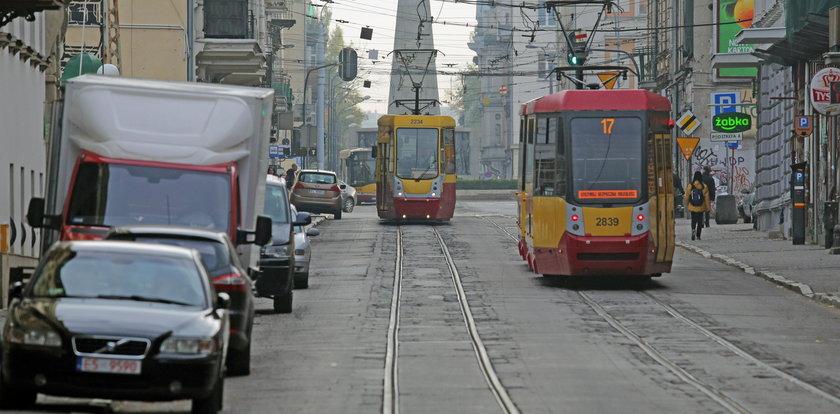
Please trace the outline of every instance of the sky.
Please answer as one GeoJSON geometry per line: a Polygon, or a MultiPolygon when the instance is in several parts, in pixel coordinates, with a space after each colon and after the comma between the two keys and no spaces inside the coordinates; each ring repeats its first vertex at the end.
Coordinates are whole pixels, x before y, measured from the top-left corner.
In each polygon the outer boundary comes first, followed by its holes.
{"type": "MultiPolygon", "coordinates": [[[[362,88],[360,94],[372,97],[358,105],[366,112],[386,113],[390,79],[391,57],[386,56],[393,48],[396,19],[397,0],[334,0],[329,6],[332,11],[331,31],[337,26],[341,28],[346,42],[350,44],[357,50],[359,58],[359,68],[358,77],[373,82],[370,89],[362,88]],[[374,31],[371,41],[359,38],[361,28],[369,25],[374,31]],[[379,55],[376,63],[368,58],[368,50],[377,50],[379,55]],[[343,20],[350,23],[340,23],[336,20],[343,20]]],[[[468,23],[473,26],[476,22],[474,5],[456,3],[452,0],[445,1],[431,0],[430,4],[431,14],[438,20],[453,24],[434,24],[433,29],[435,48],[443,53],[437,57],[437,69],[453,71],[466,70],[475,53],[467,47],[473,28],[460,25],[468,23]]],[[[438,75],[439,99],[446,102],[451,87],[457,86],[457,76],[438,75]]]]}

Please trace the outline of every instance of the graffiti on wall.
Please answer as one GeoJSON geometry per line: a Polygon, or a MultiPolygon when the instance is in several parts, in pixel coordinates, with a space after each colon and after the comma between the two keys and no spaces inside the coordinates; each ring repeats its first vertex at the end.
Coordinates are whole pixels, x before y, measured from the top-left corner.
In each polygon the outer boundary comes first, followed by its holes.
{"type": "Polygon", "coordinates": [[[711,168],[718,185],[729,189],[731,183],[732,193],[737,193],[741,190],[751,188],[755,175],[755,151],[751,149],[742,149],[730,150],[720,143],[704,138],[699,143],[692,157],[692,171],[698,171],[707,165],[711,168]]]}

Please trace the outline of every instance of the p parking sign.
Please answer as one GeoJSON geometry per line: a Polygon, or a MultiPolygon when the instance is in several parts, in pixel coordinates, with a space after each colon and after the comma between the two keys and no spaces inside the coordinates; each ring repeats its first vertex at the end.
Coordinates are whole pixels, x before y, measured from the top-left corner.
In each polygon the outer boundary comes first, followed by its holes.
{"type": "Polygon", "coordinates": [[[796,116],[795,121],[795,131],[797,135],[803,137],[811,135],[813,129],[812,116],[801,115],[803,116],[796,116]]]}

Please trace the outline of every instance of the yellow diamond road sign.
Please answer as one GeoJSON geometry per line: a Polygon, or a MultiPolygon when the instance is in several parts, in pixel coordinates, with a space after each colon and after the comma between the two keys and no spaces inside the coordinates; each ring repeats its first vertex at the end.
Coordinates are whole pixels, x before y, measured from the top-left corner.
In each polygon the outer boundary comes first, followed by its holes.
{"type": "Polygon", "coordinates": [[[699,127],[700,123],[691,111],[687,111],[684,115],[677,120],[677,124],[686,134],[691,134],[699,127]]]}

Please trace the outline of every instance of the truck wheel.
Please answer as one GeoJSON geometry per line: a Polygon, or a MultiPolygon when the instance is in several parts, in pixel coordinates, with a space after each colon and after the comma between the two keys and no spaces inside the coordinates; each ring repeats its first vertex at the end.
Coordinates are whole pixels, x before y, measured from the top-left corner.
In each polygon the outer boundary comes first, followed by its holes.
{"type": "Polygon", "coordinates": [[[274,296],[273,301],[273,308],[276,313],[292,313],[293,296],[293,292],[291,291],[286,294],[274,296]]]}
{"type": "Polygon", "coordinates": [[[340,209],[334,212],[334,219],[336,220],[340,220],[342,217],[342,210],[340,209]]]}
{"type": "Polygon", "coordinates": [[[295,289],[307,289],[308,287],[308,283],[309,273],[307,272],[308,273],[298,274],[300,275],[295,275],[294,284],[295,289]]]}

